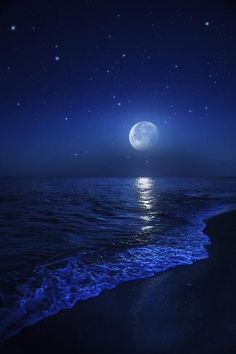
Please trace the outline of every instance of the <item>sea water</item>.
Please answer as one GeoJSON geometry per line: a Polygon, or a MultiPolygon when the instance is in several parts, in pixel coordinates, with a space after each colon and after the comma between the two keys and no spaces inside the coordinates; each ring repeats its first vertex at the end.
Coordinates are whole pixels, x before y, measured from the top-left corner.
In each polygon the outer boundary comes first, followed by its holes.
{"type": "Polygon", "coordinates": [[[1,187],[0,202],[0,339],[5,340],[27,326],[67,308],[71,308],[78,301],[99,295],[102,290],[110,289],[123,282],[151,276],[179,265],[188,264],[208,257],[206,246],[210,244],[210,240],[203,232],[205,219],[224,211],[234,208],[236,203],[236,179],[232,178],[199,179],[189,178],[152,178],[54,179],[2,179],[0,183],[1,187]]]}

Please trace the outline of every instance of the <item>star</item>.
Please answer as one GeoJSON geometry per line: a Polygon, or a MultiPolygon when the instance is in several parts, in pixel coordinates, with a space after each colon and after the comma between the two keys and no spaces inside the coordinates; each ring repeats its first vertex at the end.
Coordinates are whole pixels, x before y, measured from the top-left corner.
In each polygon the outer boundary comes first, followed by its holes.
{"type": "Polygon", "coordinates": [[[68,117],[63,118],[66,120],[64,121],[68,121],[68,117]]]}
{"type": "Polygon", "coordinates": [[[126,54],[122,54],[122,57],[125,58],[126,56],[126,54]]]}
{"type": "Polygon", "coordinates": [[[59,56],[55,56],[54,60],[58,62],[59,60],[60,62],[60,57],[59,56]]]}
{"type": "Polygon", "coordinates": [[[16,31],[16,26],[15,25],[11,25],[10,28],[11,31],[16,31]]]}
{"type": "Polygon", "coordinates": [[[210,26],[210,22],[208,21],[206,21],[205,24],[206,27],[209,27],[210,26]]]}

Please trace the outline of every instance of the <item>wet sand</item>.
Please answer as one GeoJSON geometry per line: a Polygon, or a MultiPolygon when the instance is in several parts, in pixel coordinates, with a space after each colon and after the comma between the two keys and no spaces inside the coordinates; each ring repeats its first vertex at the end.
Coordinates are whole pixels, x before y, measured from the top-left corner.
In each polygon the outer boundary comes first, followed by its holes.
{"type": "Polygon", "coordinates": [[[78,303],[73,309],[64,311],[27,328],[1,345],[0,354],[31,354],[48,353],[87,354],[91,353],[128,354],[142,353],[149,354],[186,354],[236,354],[236,210],[218,216],[207,221],[206,233],[213,243],[208,247],[209,258],[189,266],[183,266],[158,274],[154,277],[123,284],[112,290],[103,292],[100,296],[78,303]]]}

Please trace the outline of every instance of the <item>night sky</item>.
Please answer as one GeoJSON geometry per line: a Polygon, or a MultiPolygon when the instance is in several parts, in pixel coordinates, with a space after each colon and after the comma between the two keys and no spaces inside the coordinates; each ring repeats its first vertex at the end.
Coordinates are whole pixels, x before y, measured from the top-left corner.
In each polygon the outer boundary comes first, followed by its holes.
{"type": "Polygon", "coordinates": [[[52,1],[10,1],[1,1],[0,10],[0,176],[79,176],[200,175],[236,175],[236,69],[236,7],[233,1],[132,1],[52,1]],[[148,152],[135,151],[129,144],[128,135],[133,124],[144,120],[152,122],[159,128],[159,139],[155,148],[148,152]]]}

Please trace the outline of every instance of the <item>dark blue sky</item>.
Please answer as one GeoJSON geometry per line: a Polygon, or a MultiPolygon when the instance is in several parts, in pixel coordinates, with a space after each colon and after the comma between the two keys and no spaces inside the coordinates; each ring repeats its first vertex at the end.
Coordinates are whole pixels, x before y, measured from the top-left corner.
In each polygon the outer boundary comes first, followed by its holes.
{"type": "Polygon", "coordinates": [[[1,45],[0,70],[0,176],[102,176],[153,175],[231,175],[236,174],[236,81],[235,77],[236,55],[235,45],[236,23],[236,7],[232,1],[163,1],[51,1],[2,1],[0,7],[0,41],[1,45]],[[128,133],[133,124],[141,120],[148,120],[158,125],[160,136],[156,148],[147,154],[133,150],[128,141],[128,133]]]}

